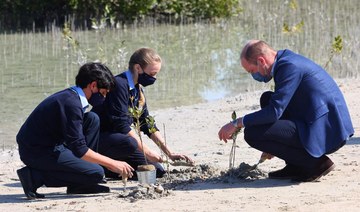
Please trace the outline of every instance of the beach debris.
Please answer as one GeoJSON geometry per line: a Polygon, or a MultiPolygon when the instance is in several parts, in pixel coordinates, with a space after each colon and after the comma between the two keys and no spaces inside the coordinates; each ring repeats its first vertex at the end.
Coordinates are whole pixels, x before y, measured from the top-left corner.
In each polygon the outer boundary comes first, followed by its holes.
{"type": "Polygon", "coordinates": [[[165,189],[161,186],[163,185],[158,184],[160,185],[155,185],[154,188],[155,192],[162,194],[160,193],[164,192],[165,189]]]}
{"type": "Polygon", "coordinates": [[[122,198],[129,200],[131,202],[135,202],[138,200],[152,199],[156,199],[167,196],[171,195],[173,193],[169,190],[166,190],[159,184],[155,185],[147,186],[139,186],[133,189],[128,189],[127,191],[123,191],[119,193],[119,197],[122,198]]]}

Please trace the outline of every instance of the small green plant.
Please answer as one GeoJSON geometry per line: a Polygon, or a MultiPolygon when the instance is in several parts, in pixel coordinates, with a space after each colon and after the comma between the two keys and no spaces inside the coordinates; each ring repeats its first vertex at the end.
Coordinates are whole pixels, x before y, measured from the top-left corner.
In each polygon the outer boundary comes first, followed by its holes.
{"type": "MultiPolygon", "coordinates": [[[[148,115],[145,119],[145,123],[141,123],[140,118],[144,112],[142,107],[137,107],[133,104],[132,106],[128,108],[129,112],[131,117],[135,119],[134,124],[133,122],[134,128],[140,139],[142,147],[146,162],[146,166],[148,163],[145,154],[143,146],[143,140],[141,134],[141,127],[143,124],[147,124],[149,129],[149,131],[151,134],[156,132],[157,130],[157,128],[155,126],[155,120],[153,116],[148,115]]],[[[166,159],[167,162],[168,160],[168,156],[162,151],[160,142],[156,141],[155,142],[157,146],[158,146],[161,151],[161,156],[165,155],[166,159]]],[[[134,99],[134,97],[130,97],[131,101],[132,103],[134,99]]]]}
{"type": "Polygon", "coordinates": [[[78,49],[80,43],[79,42],[79,41],[72,37],[72,32],[68,23],[65,23],[62,32],[64,40],[67,42],[69,48],[71,46],[74,50],[78,49]]]}
{"type": "MultiPolygon", "coordinates": [[[[169,157],[167,154],[165,154],[161,147],[161,143],[159,141],[155,141],[156,145],[158,146],[161,151],[160,150],[161,156],[161,158],[164,158],[164,156],[166,160],[164,162],[166,165],[166,170],[168,174],[168,176],[170,176],[169,157]]],[[[146,123],[149,127],[149,132],[151,133],[155,133],[157,130],[155,126],[155,120],[153,116],[148,115],[145,119],[146,121],[146,123]]],[[[166,145],[166,140],[165,127],[165,123],[164,126],[164,135],[165,147],[166,145]]]]}
{"type": "Polygon", "coordinates": [[[304,21],[300,21],[300,22],[291,27],[290,27],[288,23],[286,21],[283,25],[283,33],[288,34],[294,34],[299,33],[303,31],[304,21]]]}
{"type": "Polygon", "coordinates": [[[294,10],[296,10],[298,8],[298,4],[296,0],[291,0],[289,3],[289,7],[294,10]]]}
{"type": "MultiPolygon", "coordinates": [[[[170,179],[170,163],[168,162],[169,160],[169,158],[167,154],[165,154],[166,161],[167,161],[166,165],[166,169],[167,173],[168,173],[167,178],[170,179]]],[[[167,142],[166,137],[166,133],[165,124],[163,124],[164,136],[165,147],[167,145],[166,140],[167,142]]]]}
{"type": "MultiPolygon", "coordinates": [[[[150,133],[154,133],[158,130],[157,129],[155,126],[155,120],[153,116],[149,115],[145,118],[145,120],[147,125],[148,125],[149,131],[150,133]]],[[[168,157],[163,151],[161,147],[161,143],[159,141],[155,141],[156,145],[158,146],[161,151],[161,155],[162,159],[165,155],[166,158],[166,161],[168,161],[168,157]]],[[[164,127],[164,138],[166,138],[165,135],[165,124],[164,127]]],[[[164,141],[166,142],[166,140],[164,141]]],[[[165,144],[166,147],[166,143],[165,144]]]]}
{"type": "MultiPolygon", "coordinates": [[[[143,140],[141,134],[141,127],[142,125],[140,121],[140,118],[143,113],[143,108],[139,108],[132,104],[132,105],[132,106],[128,108],[130,115],[135,121],[133,123],[134,128],[140,139],[142,147],[142,149],[144,156],[146,165],[148,165],[148,163],[143,146],[143,140]]],[[[130,97],[132,103],[133,103],[134,100],[134,96],[130,97]]]]}
{"type": "MultiPolygon", "coordinates": [[[[232,139],[233,141],[230,153],[229,162],[229,169],[235,168],[234,167],[235,161],[236,149],[237,145],[236,143],[237,135],[241,132],[241,128],[238,128],[232,135],[232,139]]],[[[232,116],[232,121],[235,121],[237,118],[236,112],[234,110],[232,114],[231,118],[232,116]]]]}
{"type": "Polygon", "coordinates": [[[325,69],[327,68],[329,64],[332,60],[335,54],[340,54],[342,51],[343,45],[342,41],[342,37],[339,35],[335,37],[333,41],[331,46],[330,55],[328,61],[325,63],[324,68],[325,69]]]}
{"type": "MultiPolygon", "coordinates": [[[[293,35],[303,32],[303,28],[305,23],[302,19],[301,21],[291,26],[290,25],[288,22],[284,21],[282,29],[282,31],[284,34],[293,35]]],[[[295,12],[298,8],[298,4],[296,0],[290,0],[292,1],[288,2],[290,10],[292,10],[291,13],[295,12]]],[[[288,15],[288,14],[284,16],[287,17],[288,15]]],[[[286,17],[285,20],[287,19],[286,17]]]]}
{"type": "Polygon", "coordinates": [[[154,117],[153,117],[149,115],[146,117],[146,123],[147,123],[149,127],[149,131],[150,133],[154,133],[158,130],[155,128],[155,121],[154,117]]]}
{"type": "Polygon", "coordinates": [[[70,26],[70,24],[66,23],[65,23],[63,28],[62,30],[63,40],[65,44],[64,43],[63,49],[65,53],[65,57],[66,61],[67,61],[65,71],[66,69],[66,82],[65,87],[68,87],[70,84],[69,80],[70,78],[72,67],[71,69],[72,63],[71,58],[73,57],[71,56],[77,57],[77,60],[78,62],[80,57],[81,59],[83,55],[82,55],[80,50],[79,48],[80,44],[78,40],[73,37],[72,32],[70,26]]]}
{"type": "Polygon", "coordinates": [[[83,53],[83,52],[80,47],[80,43],[77,39],[73,37],[71,28],[69,23],[65,23],[63,28],[62,30],[63,40],[64,40],[66,44],[67,45],[63,47],[63,50],[66,51],[67,55],[66,54],[66,59],[69,60],[70,56],[72,56],[76,58],[76,64],[81,65],[85,64],[87,60],[87,55],[83,53]]]}

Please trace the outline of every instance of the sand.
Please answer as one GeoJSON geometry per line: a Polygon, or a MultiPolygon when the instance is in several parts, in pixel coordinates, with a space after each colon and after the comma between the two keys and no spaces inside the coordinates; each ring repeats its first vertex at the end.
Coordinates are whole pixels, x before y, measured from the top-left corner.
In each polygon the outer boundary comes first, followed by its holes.
{"type": "MultiPolygon", "coordinates": [[[[235,110],[239,116],[255,110],[259,108],[258,101],[261,92],[248,92],[237,96],[206,103],[160,110],[152,112],[162,133],[165,125],[166,139],[169,146],[175,152],[188,154],[197,162],[195,167],[170,167],[173,177],[178,173],[177,178],[170,181],[157,181],[165,187],[164,193],[150,197],[137,198],[121,197],[123,193],[123,185],[121,181],[114,180],[108,181],[106,185],[111,188],[111,193],[87,195],[66,195],[66,188],[39,188],[38,192],[46,195],[46,199],[30,201],[26,199],[15,171],[23,166],[16,149],[9,149],[0,152],[0,211],[157,211],[324,211],[357,211],[360,207],[360,174],[359,161],[360,140],[358,131],[360,130],[360,86],[357,79],[343,79],[337,81],[345,96],[351,115],[355,130],[355,134],[346,145],[334,154],[329,155],[336,165],[336,169],[316,182],[306,183],[295,183],[288,180],[277,180],[267,179],[267,173],[281,168],[285,165],[280,159],[274,158],[259,165],[254,171],[255,177],[249,176],[228,178],[229,155],[231,147],[231,142],[226,144],[219,141],[217,134],[221,126],[231,120],[231,113],[235,110]]],[[[237,140],[236,159],[235,164],[238,169],[240,165],[255,165],[262,153],[249,147],[243,139],[244,134],[240,133],[237,140]]],[[[129,191],[142,191],[137,181],[129,181],[126,186],[129,191]]],[[[146,138],[147,143],[152,142],[146,138]]]]}

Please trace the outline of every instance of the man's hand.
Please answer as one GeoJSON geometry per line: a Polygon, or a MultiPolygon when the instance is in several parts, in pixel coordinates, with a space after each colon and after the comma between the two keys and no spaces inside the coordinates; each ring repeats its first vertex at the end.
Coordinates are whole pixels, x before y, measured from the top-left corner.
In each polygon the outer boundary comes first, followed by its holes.
{"type": "Polygon", "coordinates": [[[154,162],[159,162],[159,163],[163,162],[163,160],[161,156],[161,155],[154,151],[153,150],[147,149],[145,152],[145,156],[149,161],[154,162]]]}
{"type": "Polygon", "coordinates": [[[169,155],[169,157],[172,161],[181,160],[185,160],[187,163],[192,164],[195,162],[189,157],[185,155],[181,154],[177,154],[171,153],[173,154],[169,155]]]}
{"type": "Polygon", "coordinates": [[[264,161],[268,159],[269,160],[273,158],[274,156],[268,153],[262,152],[261,159],[259,159],[264,161]]]}
{"type": "Polygon", "coordinates": [[[235,127],[233,123],[229,123],[223,126],[218,133],[219,139],[224,141],[226,144],[228,139],[232,139],[232,136],[235,132],[237,130],[243,126],[240,126],[239,125],[241,125],[241,121],[243,120],[239,119],[238,124],[239,122],[238,127],[235,127]]]}
{"type": "Polygon", "coordinates": [[[111,171],[119,174],[119,176],[128,176],[128,178],[131,178],[133,176],[133,172],[134,170],[128,163],[121,161],[114,160],[111,167],[106,167],[111,171]]]}
{"type": "Polygon", "coordinates": [[[83,156],[82,159],[86,161],[99,164],[107,168],[113,172],[117,173],[122,176],[125,174],[126,175],[130,178],[131,178],[133,174],[132,171],[134,171],[134,170],[128,163],[121,161],[114,160],[110,158],[95,152],[93,150],[89,149],[88,150],[83,156]]]}

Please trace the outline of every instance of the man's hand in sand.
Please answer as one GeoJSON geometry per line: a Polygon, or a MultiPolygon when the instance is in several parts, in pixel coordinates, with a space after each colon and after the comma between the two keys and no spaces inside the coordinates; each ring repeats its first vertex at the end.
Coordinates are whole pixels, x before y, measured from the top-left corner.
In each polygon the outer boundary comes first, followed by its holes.
{"type": "Polygon", "coordinates": [[[193,164],[194,162],[191,158],[187,156],[182,154],[178,154],[172,153],[173,154],[169,155],[169,157],[172,161],[183,160],[187,162],[188,163],[193,164]]]}

